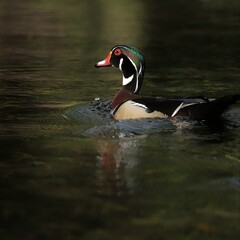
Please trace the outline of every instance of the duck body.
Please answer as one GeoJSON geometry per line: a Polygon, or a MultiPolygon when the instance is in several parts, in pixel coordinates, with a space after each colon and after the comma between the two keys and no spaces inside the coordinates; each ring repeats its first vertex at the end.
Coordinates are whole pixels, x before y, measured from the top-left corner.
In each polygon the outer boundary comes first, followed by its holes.
{"type": "Polygon", "coordinates": [[[112,109],[111,113],[116,120],[134,119],[143,118],[165,118],[181,116],[190,118],[196,120],[200,120],[213,121],[219,118],[223,112],[227,110],[229,106],[239,100],[240,100],[240,94],[235,94],[229,95],[216,99],[208,99],[204,97],[171,98],[157,97],[149,97],[141,96],[139,93],[142,85],[144,74],[145,64],[143,56],[136,48],[124,45],[118,45],[114,47],[103,61],[98,62],[95,66],[98,67],[105,67],[112,66],[120,69],[123,75],[121,88],[114,98],[111,105],[112,109]]]}

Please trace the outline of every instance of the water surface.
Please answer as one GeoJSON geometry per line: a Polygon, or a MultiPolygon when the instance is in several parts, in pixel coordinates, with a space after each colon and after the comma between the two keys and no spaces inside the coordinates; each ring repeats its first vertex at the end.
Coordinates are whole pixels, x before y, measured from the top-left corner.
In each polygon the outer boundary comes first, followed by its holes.
{"type": "Polygon", "coordinates": [[[113,45],[120,44],[130,44],[139,48],[146,56],[147,68],[142,93],[149,95],[166,96],[204,96],[215,97],[239,92],[240,69],[239,64],[239,1],[180,1],[176,0],[156,2],[142,1],[63,1],[12,1],[0,2],[0,111],[1,115],[0,126],[1,157],[0,166],[1,179],[0,184],[0,239],[7,239],[195,239],[238,239],[240,235],[240,191],[239,173],[240,155],[240,104],[236,104],[225,115],[226,122],[223,126],[212,128],[203,124],[181,119],[173,120],[148,120],[116,122],[108,115],[108,105],[121,84],[121,76],[117,69],[95,69],[94,64],[105,57],[113,45]],[[98,109],[99,103],[106,111],[98,109]]]}

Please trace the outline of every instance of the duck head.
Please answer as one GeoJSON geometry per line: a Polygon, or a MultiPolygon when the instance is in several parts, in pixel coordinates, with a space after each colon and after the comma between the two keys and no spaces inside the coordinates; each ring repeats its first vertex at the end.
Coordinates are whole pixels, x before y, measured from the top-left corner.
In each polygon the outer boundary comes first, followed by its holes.
{"type": "Polygon", "coordinates": [[[145,64],[143,55],[141,54],[139,50],[133,47],[124,45],[118,45],[113,47],[106,58],[95,65],[97,67],[105,67],[112,66],[118,68],[122,71],[123,77],[122,84],[125,89],[135,94],[138,94],[141,88],[143,80],[145,64]]]}

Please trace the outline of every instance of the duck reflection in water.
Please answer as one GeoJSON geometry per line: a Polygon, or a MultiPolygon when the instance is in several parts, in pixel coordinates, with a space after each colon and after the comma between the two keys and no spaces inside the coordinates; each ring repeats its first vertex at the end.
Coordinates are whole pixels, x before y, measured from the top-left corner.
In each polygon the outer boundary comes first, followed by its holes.
{"type": "Polygon", "coordinates": [[[138,163],[137,155],[139,148],[139,143],[138,139],[122,139],[118,141],[110,140],[103,140],[103,139],[98,142],[97,147],[98,154],[97,158],[99,166],[98,170],[99,186],[99,194],[105,196],[116,196],[118,197],[130,194],[134,188],[134,180],[132,174],[133,169],[138,163]]]}

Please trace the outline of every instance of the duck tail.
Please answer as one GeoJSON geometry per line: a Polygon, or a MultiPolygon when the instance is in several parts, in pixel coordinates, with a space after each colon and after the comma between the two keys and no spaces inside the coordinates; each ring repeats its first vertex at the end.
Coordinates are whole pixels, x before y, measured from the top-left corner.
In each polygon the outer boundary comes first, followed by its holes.
{"type": "Polygon", "coordinates": [[[216,115],[220,116],[233,104],[240,100],[240,94],[230,94],[232,95],[227,95],[217,99],[211,102],[210,103],[210,110],[212,110],[214,111],[216,115]]]}
{"type": "Polygon", "coordinates": [[[217,99],[213,100],[209,100],[208,102],[191,106],[190,107],[186,107],[185,112],[187,109],[189,116],[190,116],[194,119],[199,120],[206,120],[210,122],[211,122],[217,119],[220,119],[222,114],[228,109],[231,105],[240,100],[240,94],[230,94],[232,95],[227,95],[217,99]]]}

